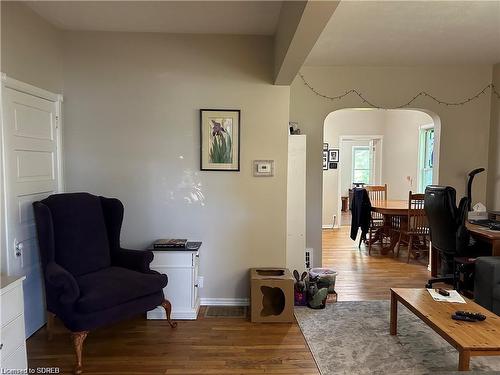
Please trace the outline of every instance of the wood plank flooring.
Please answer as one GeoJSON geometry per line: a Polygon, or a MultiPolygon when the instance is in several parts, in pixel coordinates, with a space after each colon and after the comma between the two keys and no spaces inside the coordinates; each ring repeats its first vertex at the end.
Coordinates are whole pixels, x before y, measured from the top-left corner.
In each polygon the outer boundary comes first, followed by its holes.
{"type": "MultiPolygon", "coordinates": [[[[84,374],[91,374],[319,374],[312,356],[297,324],[252,324],[247,319],[237,318],[205,318],[202,310],[197,321],[178,321],[178,327],[172,330],[165,321],[148,321],[144,318],[139,318],[102,329],[91,332],[84,343],[84,374]]],[[[56,330],[52,342],[47,342],[44,327],[28,340],[29,367],[60,367],[63,373],[70,373],[74,362],[73,352],[68,331],[56,320],[56,330]]]]}
{"type": "MultiPolygon", "coordinates": [[[[141,317],[90,333],[84,345],[84,374],[297,374],[319,374],[312,356],[297,324],[253,324],[243,318],[204,318],[203,310],[197,321],[179,321],[178,327],[173,330],[164,321],[149,321],[141,317]]],[[[398,261],[390,256],[368,255],[366,250],[359,251],[355,243],[348,238],[348,226],[337,230],[324,230],[323,235],[323,265],[339,271],[336,287],[340,301],[352,300],[389,299],[388,287],[422,287],[428,277],[426,266],[415,262],[407,265],[403,254],[398,261]]],[[[29,367],[59,367],[62,373],[70,373],[74,362],[74,355],[68,332],[56,318],[54,339],[48,343],[43,328],[27,341],[29,367]]]]}
{"type": "Polygon", "coordinates": [[[378,246],[372,246],[372,255],[368,257],[368,249],[363,245],[358,250],[357,243],[349,238],[350,227],[344,225],[338,229],[323,230],[323,266],[333,269],[338,272],[336,283],[336,289],[339,301],[356,301],[386,299],[390,298],[389,287],[412,287],[423,288],[426,282],[430,277],[430,273],[427,269],[428,257],[417,260],[412,259],[409,264],[406,263],[407,255],[406,248],[402,246],[399,258],[394,258],[391,252],[384,256],[380,255],[378,246]]]}

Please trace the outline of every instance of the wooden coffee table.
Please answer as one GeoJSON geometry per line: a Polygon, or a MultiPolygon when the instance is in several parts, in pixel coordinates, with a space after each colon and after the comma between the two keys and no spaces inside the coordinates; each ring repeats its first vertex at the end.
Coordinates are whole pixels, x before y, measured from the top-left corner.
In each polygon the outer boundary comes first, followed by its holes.
{"type": "Polygon", "coordinates": [[[459,351],[459,358],[458,371],[469,371],[470,356],[491,356],[500,355],[500,317],[480,306],[472,301],[465,298],[466,304],[443,302],[435,302],[426,289],[396,288],[391,288],[390,334],[397,335],[397,305],[398,301],[405,306],[442,337],[459,351]],[[478,312],[488,317],[484,322],[468,322],[451,320],[451,315],[458,310],[478,312]]]}

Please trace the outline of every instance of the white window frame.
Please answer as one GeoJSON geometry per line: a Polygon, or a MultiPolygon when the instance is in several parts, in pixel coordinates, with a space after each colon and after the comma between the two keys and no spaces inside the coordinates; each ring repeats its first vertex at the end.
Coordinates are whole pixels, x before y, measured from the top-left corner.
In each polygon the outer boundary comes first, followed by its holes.
{"type": "MultiPolygon", "coordinates": [[[[351,177],[351,181],[354,182],[360,182],[354,180],[354,175],[355,170],[367,170],[365,169],[356,169],[355,166],[355,155],[357,150],[367,150],[369,153],[369,155],[372,155],[370,148],[372,146],[353,146],[352,149],[352,160],[351,177]]],[[[373,161],[370,157],[369,164],[369,180],[367,184],[372,184],[372,183],[374,179],[374,159],[373,161]]]]}
{"type": "Polygon", "coordinates": [[[424,193],[425,189],[423,185],[423,175],[425,159],[425,152],[424,148],[425,136],[426,131],[430,129],[434,129],[434,139],[433,162],[433,179],[432,183],[436,184],[435,178],[436,158],[436,138],[437,134],[435,125],[433,123],[429,124],[426,124],[419,127],[419,131],[418,138],[419,142],[418,147],[418,153],[417,180],[417,185],[419,193],[424,193]]]}

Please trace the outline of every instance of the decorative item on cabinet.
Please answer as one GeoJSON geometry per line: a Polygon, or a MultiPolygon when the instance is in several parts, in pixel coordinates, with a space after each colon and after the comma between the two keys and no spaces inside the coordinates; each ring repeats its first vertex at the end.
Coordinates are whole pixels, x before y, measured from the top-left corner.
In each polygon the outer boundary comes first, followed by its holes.
{"type": "MultiPolygon", "coordinates": [[[[187,242],[186,247],[182,248],[149,249],[154,252],[154,258],[150,266],[151,269],[168,275],[168,284],[164,289],[164,293],[171,302],[172,306],[171,318],[178,320],[196,320],[200,306],[200,298],[198,290],[199,250],[201,246],[202,242],[187,242]]],[[[147,313],[147,319],[166,319],[165,312],[161,307],[152,310],[147,313]]]]}

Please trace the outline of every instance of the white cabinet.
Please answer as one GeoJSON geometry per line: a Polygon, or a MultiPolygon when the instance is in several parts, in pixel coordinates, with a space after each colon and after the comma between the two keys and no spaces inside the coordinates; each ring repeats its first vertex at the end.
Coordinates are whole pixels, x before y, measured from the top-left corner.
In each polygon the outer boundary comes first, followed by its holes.
{"type": "MultiPolygon", "coordinates": [[[[200,305],[200,300],[198,288],[199,250],[194,250],[174,249],[172,250],[153,250],[154,258],[151,264],[151,269],[168,275],[168,283],[164,290],[165,297],[171,302],[172,308],[171,319],[177,319],[196,320],[200,305]]],[[[161,306],[147,313],[147,319],[166,319],[165,312],[161,306]]]]}
{"type": "Polygon", "coordinates": [[[24,313],[23,290],[22,283],[25,277],[11,277],[1,276],[0,287],[0,304],[1,308],[0,317],[1,321],[0,342],[0,363],[1,373],[7,373],[8,370],[19,369],[27,369],[27,360],[25,340],[25,330],[24,313]]]}
{"type": "Polygon", "coordinates": [[[286,267],[292,271],[296,269],[300,272],[305,269],[306,225],[306,135],[290,135],[288,141],[288,163],[287,186],[287,228],[286,251],[286,267]]]}

